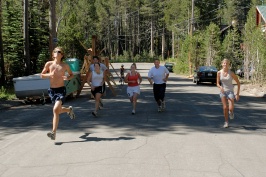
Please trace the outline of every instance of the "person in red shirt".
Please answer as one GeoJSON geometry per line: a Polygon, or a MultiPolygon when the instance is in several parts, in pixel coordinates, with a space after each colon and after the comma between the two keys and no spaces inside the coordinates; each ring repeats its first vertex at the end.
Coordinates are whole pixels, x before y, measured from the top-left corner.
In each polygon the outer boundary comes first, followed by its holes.
{"type": "Polygon", "coordinates": [[[139,86],[142,81],[142,78],[140,74],[136,70],[136,64],[132,64],[131,67],[130,72],[128,72],[125,78],[125,83],[128,83],[127,92],[128,95],[132,104],[132,115],[134,115],[136,111],[136,108],[137,98],[140,93],[140,86],[139,86]]]}

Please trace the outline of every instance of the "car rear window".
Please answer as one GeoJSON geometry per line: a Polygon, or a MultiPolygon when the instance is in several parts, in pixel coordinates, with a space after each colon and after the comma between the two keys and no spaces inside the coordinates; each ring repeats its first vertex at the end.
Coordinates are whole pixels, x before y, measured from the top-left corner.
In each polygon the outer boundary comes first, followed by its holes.
{"type": "Polygon", "coordinates": [[[204,67],[200,67],[199,70],[200,71],[216,71],[217,73],[217,69],[215,67],[211,66],[202,66],[204,67]]]}

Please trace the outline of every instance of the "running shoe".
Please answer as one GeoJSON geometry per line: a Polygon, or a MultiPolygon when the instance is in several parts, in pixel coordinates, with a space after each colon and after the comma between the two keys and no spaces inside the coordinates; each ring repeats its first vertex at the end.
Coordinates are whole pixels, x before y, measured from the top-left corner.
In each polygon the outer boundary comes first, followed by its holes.
{"type": "Polygon", "coordinates": [[[234,119],[234,113],[233,113],[229,111],[229,117],[230,119],[234,119]]]}
{"type": "Polygon", "coordinates": [[[73,110],[72,106],[69,106],[70,112],[67,113],[71,119],[75,119],[76,118],[73,110]]]}
{"type": "Polygon", "coordinates": [[[97,112],[93,111],[92,114],[94,117],[97,117],[97,112]]]}
{"type": "Polygon", "coordinates": [[[229,126],[229,123],[227,122],[225,122],[223,127],[226,128],[230,127],[229,126]]]}
{"type": "Polygon", "coordinates": [[[52,131],[48,133],[47,132],[47,136],[50,138],[52,139],[50,140],[55,140],[56,136],[54,132],[52,131]]]}
{"type": "Polygon", "coordinates": [[[160,106],[158,106],[158,112],[161,112],[162,111],[162,107],[160,106]]]}
{"type": "Polygon", "coordinates": [[[132,115],[135,115],[135,110],[132,110],[132,115]]]}
{"type": "Polygon", "coordinates": [[[165,101],[162,101],[161,104],[162,109],[161,107],[162,111],[165,111],[165,101]]]}

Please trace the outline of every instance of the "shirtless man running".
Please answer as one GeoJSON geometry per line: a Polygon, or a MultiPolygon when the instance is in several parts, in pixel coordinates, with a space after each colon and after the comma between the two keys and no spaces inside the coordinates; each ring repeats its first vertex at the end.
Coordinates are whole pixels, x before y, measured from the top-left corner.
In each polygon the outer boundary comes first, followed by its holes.
{"type": "Polygon", "coordinates": [[[41,73],[41,78],[49,78],[50,80],[50,88],[48,89],[48,93],[51,100],[54,104],[53,111],[53,127],[51,132],[47,133],[47,136],[52,139],[50,140],[55,140],[56,136],[56,131],[58,127],[59,119],[59,115],[63,113],[67,113],[70,117],[71,119],[75,119],[75,114],[74,114],[72,106],[69,106],[68,108],[61,106],[64,104],[65,100],[66,92],[66,88],[64,84],[64,80],[71,80],[74,76],[68,64],[62,62],[64,55],[63,49],[60,47],[56,47],[53,51],[53,61],[48,61],[45,65],[41,73]],[[68,76],[65,75],[65,72],[67,72],[68,76]]]}

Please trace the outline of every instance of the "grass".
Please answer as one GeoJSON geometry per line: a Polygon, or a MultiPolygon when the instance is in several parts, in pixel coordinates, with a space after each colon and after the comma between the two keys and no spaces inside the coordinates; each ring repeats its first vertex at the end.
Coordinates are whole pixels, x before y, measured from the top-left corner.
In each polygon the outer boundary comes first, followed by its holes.
{"type": "Polygon", "coordinates": [[[0,99],[9,100],[15,99],[16,97],[14,93],[14,89],[13,88],[9,88],[7,90],[3,85],[0,90],[0,99]]]}

